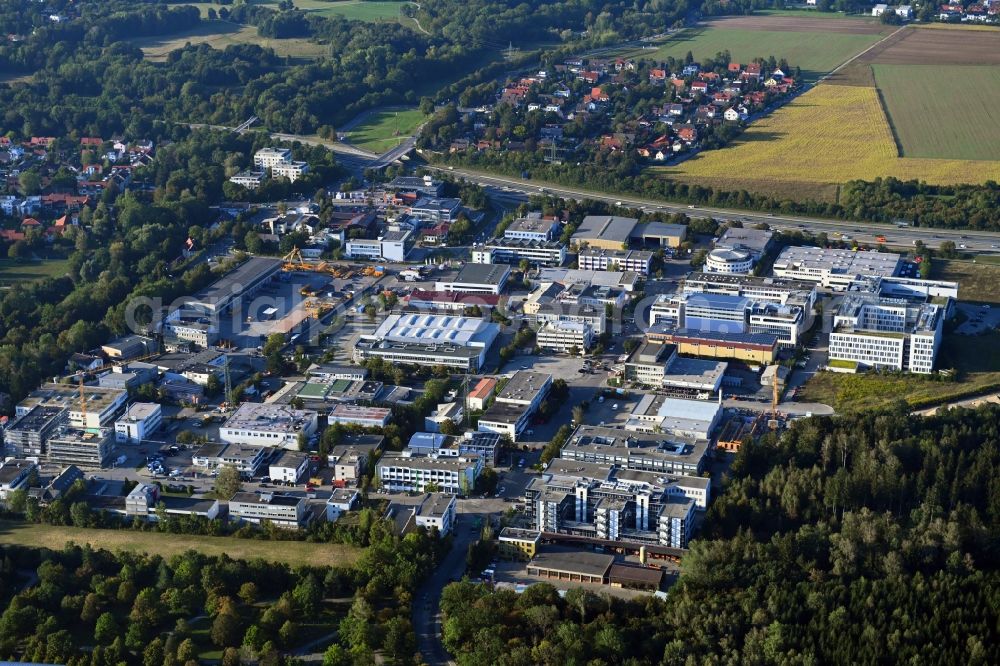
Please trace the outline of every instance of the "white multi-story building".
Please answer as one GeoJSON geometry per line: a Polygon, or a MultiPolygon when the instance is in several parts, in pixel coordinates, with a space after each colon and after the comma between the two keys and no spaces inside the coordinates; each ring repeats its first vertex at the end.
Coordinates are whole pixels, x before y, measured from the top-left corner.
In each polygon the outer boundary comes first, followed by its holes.
{"type": "Polygon", "coordinates": [[[252,190],[258,189],[262,184],[266,176],[266,172],[259,170],[247,170],[238,173],[230,177],[228,181],[252,190]]]}
{"type": "Polygon", "coordinates": [[[304,174],[309,171],[309,166],[307,162],[293,161],[276,164],[271,167],[271,176],[277,178],[282,177],[287,178],[293,183],[304,174]]]}
{"type": "Polygon", "coordinates": [[[115,389],[96,386],[84,386],[82,390],[78,384],[65,384],[47,383],[34,390],[15,407],[15,415],[19,417],[26,414],[37,405],[52,407],[64,407],[68,409],[68,422],[71,426],[90,429],[96,429],[109,424],[124,410],[128,397],[128,391],[121,389],[115,389]]]}
{"type": "Polygon", "coordinates": [[[258,524],[266,521],[283,528],[294,529],[304,527],[310,514],[306,511],[307,501],[305,497],[293,496],[275,493],[265,492],[258,494],[241,492],[233,496],[229,502],[229,514],[232,519],[258,524]]]}
{"type": "Polygon", "coordinates": [[[476,372],[484,365],[489,351],[499,334],[499,328],[496,324],[479,319],[450,315],[404,314],[388,316],[374,333],[360,336],[354,348],[354,359],[360,363],[366,358],[379,357],[394,363],[454,367],[476,372]]]}
{"type": "Polygon", "coordinates": [[[490,432],[508,436],[511,440],[516,442],[520,434],[526,429],[531,417],[538,409],[547,396],[552,384],[552,375],[521,370],[515,373],[495,398],[493,404],[478,420],[478,430],[482,432],[490,432]]]}
{"type": "Polygon", "coordinates": [[[117,443],[122,444],[137,444],[147,438],[160,427],[162,416],[162,409],[159,404],[138,402],[131,405],[126,413],[114,423],[117,443]]]}
{"type": "Polygon", "coordinates": [[[544,242],[556,239],[560,226],[559,220],[549,217],[544,217],[539,213],[534,213],[522,218],[515,219],[504,231],[504,238],[512,240],[520,240],[544,242]]]}
{"type": "Polygon", "coordinates": [[[658,540],[660,544],[675,548],[685,548],[692,535],[694,524],[694,501],[685,498],[675,497],[670,497],[663,507],[657,519],[658,540]]]}
{"type": "Polygon", "coordinates": [[[523,259],[536,266],[558,267],[565,263],[566,257],[566,247],[560,243],[551,241],[504,238],[490,240],[483,244],[474,246],[472,250],[472,262],[479,264],[494,264],[498,263],[519,264],[523,259]]]}
{"type": "Polygon", "coordinates": [[[588,323],[565,321],[546,322],[536,333],[536,344],[543,349],[551,349],[563,352],[568,352],[574,348],[579,352],[584,352],[592,346],[594,337],[593,330],[588,323]]]}
{"type": "Polygon", "coordinates": [[[466,495],[471,492],[483,467],[483,460],[479,455],[447,456],[415,456],[407,453],[385,452],[377,465],[377,476],[381,486],[391,492],[427,492],[429,486],[441,492],[462,495],[466,495]]]}
{"type": "Polygon", "coordinates": [[[781,303],[752,299],[727,293],[709,292],[685,292],[678,294],[661,294],[650,308],[651,325],[664,324],[671,327],[723,333],[771,333],[777,335],[781,344],[794,345],[798,343],[800,335],[808,329],[813,321],[805,301],[798,300],[781,303]]]}
{"type": "Polygon", "coordinates": [[[705,272],[711,273],[734,274],[746,274],[752,270],[754,263],[752,255],[747,251],[741,248],[726,249],[722,248],[715,248],[707,255],[705,263],[705,272]]]}
{"type": "Polygon", "coordinates": [[[268,473],[272,481],[276,483],[298,483],[301,478],[305,475],[308,469],[309,459],[306,453],[284,450],[277,459],[270,461],[268,469],[268,473]]]}
{"type": "Polygon", "coordinates": [[[944,310],[932,303],[915,303],[902,299],[892,299],[870,294],[852,294],[846,297],[834,317],[834,329],[830,336],[829,353],[831,365],[836,366],[838,362],[848,362],[880,369],[903,370],[924,374],[932,372],[942,337],[944,310]]]}
{"type": "Polygon", "coordinates": [[[31,478],[32,474],[37,468],[36,464],[28,459],[12,459],[4,461],[0,461],[0,501],[6,501],[10,493],[23,488],[27,488],[28,483],[31,478]]]}
{"type": "Polygon", "coordinates": [[[271,403],[244,403],[229,417],[219,431],[220,438],[223,442],[256,446],[276,447],[294,450],[298,448],[298,440],[300,433],[308,438],[316,433],[318,425],[318,412],[311,410],[297,410],[290,406],[271,403]]]}
{"type": "Polygon", "coordinates": [[[443,537],[451,532],[456,521],[457,511],[456,497],[452,494],[436,493],[429,493],[421,502],[415,514],[416,525],[431,529],[437,529],[439,536],[443,537]]]}
{"type": "Polygon", "coordinates": [[[254,156],[254,166],[260,169],[268,169],[283,164],[291,162],[291,149],[269,147],[258,150],[254,156]]]}
{"type": "Polygon", "coordinates": [[[653,252],[641,250],[625,250],[596,247],[587,247],[578,253],[578,266],[580,270],[609,271],[631,271],[644,275],[648,275],[652,264],[653,252]]]}

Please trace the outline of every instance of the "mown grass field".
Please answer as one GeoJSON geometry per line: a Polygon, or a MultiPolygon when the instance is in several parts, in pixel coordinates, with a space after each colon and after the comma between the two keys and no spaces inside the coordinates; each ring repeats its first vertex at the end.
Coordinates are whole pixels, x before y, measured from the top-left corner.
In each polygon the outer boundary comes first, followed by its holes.
{"type": "Polygon", "coordinates": [[[180,535],[152,532],[137,532],[129,530],[102,530],[0,521],[0,544],[15,544],[24,546],[60,549],[69,541],[79,544],[88,543],[95,547],[109,550],[154,553],[168,557],[193,549],[208,555],[218,556],[225,554],[235,559],[262,558],[295,566],[308,564],[318,566],[350,566],[360,557],[361,549],[345,545],[308,543],[295,541],[281,542],[220,537],[180,535]]]}
{"type": "Polygon", "coordinates": [[[1000,106],[1000,66],[955,66],[874,64],[873,68],[876,81],[904,157],[980,160],[1000,160],[1000,132],[995,123],[981,121],[994,115],[1000,106]]]}
{"type": "Polygon", "coordinates": [[[975,261],[933,259],[931,278],[938,280],[958,281],[960,285],[959,296],[962,301],[968,301],[993,304],[1000,304],[1000,267],[989,257],[985,261],[981,260],[975,261]]]}
{"type": "Polygon", "coordinates": [[[361,123],[345,134],[351,144],[363,149],[379,154],[388,151],[413,134],[416,129],[426,117],[417,108],[399,108],[379,111],[371,114],[361,123]]]}
{"type": "Polygon", "coordinates": [[[3,257],[0,261],[0,286],[9,286],[16,283],[34,281],[49,277],[60,277],[66,274],[69,260],[60,259],[26,260],[21,262],[3,257]]]}
{"type": "Polygon", "coordinates": [[[838,185],[852,179],[872,179],[891,175],[904,179],[918,178],[931,183],[947,184],[984,182],[989,179],[1000,180],[1000,162],[963,160],[900,158],[889,125],[874,88],[820,84],[770,115],[754,123],[730,146],[724,149],[704,152],[676,166],[654,167],[655,171],[674,179],[730,189],[744,189],[793,197],[812,196],[821,200],[832,200],[838,185]]]}
{"type": "Polygon", "coordinates": [[[255,26],[242,25],[220,20],[206,21],[192,29],[169,35],[136,38],[130,41],[141,49],[148,60],[163,60],[170,52],[184,47],[186,43],[197,44],[206,43],[221,51],[231,44],[255,44],[265,48],[272,48],[277,55],[298,58],[314,58],[322,56],[328,52],[327,46],[309,41],[303,38],[277,39],[269,39],[260,37],[255,26]]]}
{"type": "Polygon", "coordinates": [[[950,402],[988,391],[1000,389],[1000,333],[995,332],[987,335],[977,336],[946,335],[938,358],[938,368],[956,368],[961,379],[957,381],[939,381],[927,376],[897,373],[885,374],[872,373],[855,375],[819,372],[799,390],[797,399],[809,402],[821,402],[832,406],[840,413],[860,411],[882,407],[901,399],[915,405],[950,402]]]}
{"type": "Polygon", "coordinates": [[[800,67],[804,78],[809,81],[814,81],[881,39],[878,34],[864,33],[751,29],[729,29],[712,25],[686,30],[673,37],[651,55],[659,60],[669,57],[683,59],[689,50],[696,60],[714,56],[718,52],[728,50],[733,60],[739,62],[748,62],[756,58],[773,56],[777,59],[785,58],[790,65],[800,67]]]}
{"type": "MultiPolygon", "coordinates": [[[[394,19],[400,16],[400,8],[406,4],[406,0],[367,1],[363,0],[295,0],[294,4],[299,10],[320,15],[341,15],[351,19],[366,21],[372,21],[394,19]]],[[[198,7],[203,18],[208,16],[209,7],[217,11],[224,6],[208,2],[185,2],[181,1],[170,4],[188,5],[198,7]]],[[[247,4],[278,7],[278,0],[246,0],[247,4]]]]}

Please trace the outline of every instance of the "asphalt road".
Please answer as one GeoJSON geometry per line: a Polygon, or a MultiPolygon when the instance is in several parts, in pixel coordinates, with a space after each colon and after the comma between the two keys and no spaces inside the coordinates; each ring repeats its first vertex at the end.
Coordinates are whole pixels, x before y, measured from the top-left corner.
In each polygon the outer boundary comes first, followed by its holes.
{"type": "Polygon", "coordinates": [[[938,247],[942,241],[951,240],[965,252],[976,254],[1000,254],[1000,233],[994,232],[905,227],[890,225],[874,225],[869,222],[853,222],[807,217],[779,215],[732,209],[673,204],[663,201],[570,188],[538,181],[500,176],[459,168],[425,167],[429,169],[459,176],[488,188],[496,188],[498,192],[491,192],[500,203],[512,208],[527,200],[528,195],[549,194],[576,200],[590,199],[614,204],[620,202],[623,207],[638,208],[648,212],[684,213],[693,217],[710,217],[726,220],[738,220],[746,224],[765,223],[776,229],[809,231],[816,234],[825,232],[833,239],[835,234],[841,234],[845,240],[853,239],[862,244],[877,245],[876,235],[885,235],[887,247],[912,248],[914,241],[919,240],[929,247],[938,247]]]}

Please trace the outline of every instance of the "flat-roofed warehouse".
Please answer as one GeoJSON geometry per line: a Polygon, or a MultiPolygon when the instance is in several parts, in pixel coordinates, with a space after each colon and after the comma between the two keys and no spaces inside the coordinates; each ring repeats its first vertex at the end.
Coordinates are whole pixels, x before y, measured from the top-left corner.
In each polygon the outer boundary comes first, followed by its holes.
{"type": "Polygon", "coordinates": [[[845,290],[855,281],[864,277],[893,277],[900,270],[902,255],[874,251],[864,252],[844,249],[790,246],[785,248],[774,262],[772,270],[775,276],[809,281],[818,283],[823,287],[839,291],[845,290]]]}
{"type": "Polygon", "coordinates": [[[614,561],[614,556],[605,554],[586,552],[540,552],[527,564],[527,574],[562,581],[601,584],[608,584],[608,573],[614,561]]]}
{"type": "Polygon", "coordinates": [[[282,263],[279,259],[260,257],[253,257],[194,295],[186,305],[190,308],[209,314],[218,314],[227,310],[237,298],[252,296],[280,272],[282,263]]]}
{"type": "Polygon", "coordinates": [[[460,270],[456,277],[451,280],[443,280],[436,282],[435,290],[441,292],[455,292],[497,294],[502,293],[511,274],[510,266],[503,264],[489,264],[467,263],[460,270]]]}
{"type": "Polygon", "coordinates": [[[571,238],[571,244],[578,247],[585,244],[591,247],[615,250],[624,249],[628,244],[633,231],[638,223],[638,219],[618,216],[586,216],[581,223],[571,238]]]}
{"type": "Polygon", "coordinates": [[[354,359],[362,363],[366,358],[379,357],[394,363],[454,367],[475,372],[485,364],[487,354],[499,334],[499,328],[496,324],[475,318],[447,315],[404,314],[388,316],[373,334],[360,336],[354,348],[354,359]]]}
{"type": "Polygon", "coordinates": [[[630,235],[631,239],[636,240],[644,244],[651,244],[663,247],[677,248],[686,239],[687,227],[683,225],[658,222],[647,222],[649,223],[638,224],[634,227],[630,235]]]}

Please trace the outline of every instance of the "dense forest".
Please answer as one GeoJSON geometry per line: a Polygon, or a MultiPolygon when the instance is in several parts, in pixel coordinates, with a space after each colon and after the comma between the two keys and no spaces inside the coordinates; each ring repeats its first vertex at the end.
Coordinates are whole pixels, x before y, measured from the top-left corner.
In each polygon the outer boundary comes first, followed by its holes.
{"type": "Polygon", "coordinates": [[[416,640],[410,620],[410,593],[438,562],[446,543],[420,529],[402,538],[392,535],[389,522],[370,522],[368,545],[354,566],[332,567],[319,563],[294,569],[259,558],[247,561],[201,555],[193,550],[171,557],[107,551],[71,545],[59,551],[0,545],[0,659],[94,666],[132,664],[183,666],[208,657],[228,666],[247,658],[258,664],[287,663],[281,655],[317,639],[328,638],[315,649],[326,652],[326,664],[374,663],[375,649],[391,664],[414,664],[416,640]]]}
{"type": "Polygon", "coordinates": [[[683,560],[681,577],[664,602],[652,599],[626,602],[579,591],[560,598],[549,585],[539,585],[520,595],[466,582],[447,587],[443,601],[445,641],[462,665],[659,663],[672,664],[859,663],[994,664],[1000,641],[1000,407],[951,411],[933,418],[915,418],[903,407],[848,417],[815,417],[797,422],[781,436],[767,435],[757,444],[744,446],[734,460],[725,489],[709,509],[702,533],[683,560]]]}

